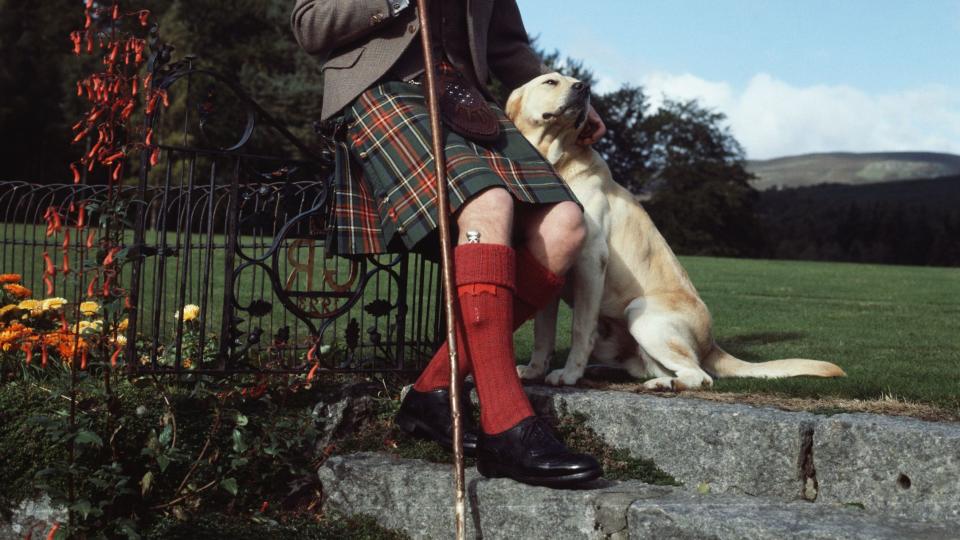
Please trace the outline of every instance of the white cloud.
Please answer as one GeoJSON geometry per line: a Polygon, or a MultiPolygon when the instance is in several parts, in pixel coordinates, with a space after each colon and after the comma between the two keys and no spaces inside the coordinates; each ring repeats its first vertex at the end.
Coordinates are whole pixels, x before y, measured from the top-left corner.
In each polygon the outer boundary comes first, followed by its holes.
{"type": "MultiPolygon", "coordinates": [[[[728,83],[705,80],[694,75],[658,72],[643,75],[636,82],[643,85],[655,106],[665,97],[676,100],[698,99],[703,105],[726,114],[732,131],[753,160],[812,152],[843,151],[940,151],[960,154],[960,91],[942,86],[930,85],[892,93],[872,94],[850,86],[836,85],[794,86],[763,73],[757,74],[740,90],[728,83]]],[[[600,76],[600,90],[616,88],[613,81],[600,76]]]]}

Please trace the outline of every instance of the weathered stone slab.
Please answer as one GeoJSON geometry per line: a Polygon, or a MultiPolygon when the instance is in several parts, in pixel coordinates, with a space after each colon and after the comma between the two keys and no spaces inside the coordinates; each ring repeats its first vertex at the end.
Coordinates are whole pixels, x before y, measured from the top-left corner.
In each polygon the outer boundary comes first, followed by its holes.
{"type": "Polygon", "coordinates": [[[960,425],[953,423],[934,423],[909,418],[857,413],[829,417],[742,405],[718,403],[688,398],[673,398],[620,392],[526,387],[536,409],[542,414],[583,414],[589,426],[609,445],[627,449],[635,456],[651,459],[663,470],[682,481],[688,489],[708,483],[711,491],[776,497],[785,500],[807,499],[821,502],[861,505],[868,510],[891,513],[916,519],[944,519],[960,521],[960,425]]]}
{"type": "Polygon", "coordinates": [[[819,501],[863,504],[868,509],[916,517],[960,519],[960,425],[936,423],[907,418],[865,414],[842,414],[821,419],[815,429],[813,456],[820,485],[819,501]]]}
{"type": "Polygon", "coordinates": [[[673,503],[669,501],[648,500],[633,502],[628,512],[629,538],[736,540],[806,540],[945,539],[956,538],[956,530],[945,525],[911,522],[851,509],[837,508],[822,504],[800,502],[790,503],[777,503],[734,496],[728,500],[718,497],[713,499],[673,503]]]}
{"type": "MultiPolygon", "coordinates": [[[[415,460],[405,460],[377,453],[361,453],[343,457],[331,457],[318,472],[329,507],[348,514],[360,513],[372,516],[384,527],[402,531],[414,538],[453,538],[454,509],[452,467],[415,460]]],[[[535,531],[544,531],[554,540],[608,537],[608,533],[627,530],[626,511],[633,498],[622,500],[610,512],[610,505],[625,486],[600,482],[592,490],[555,490],[524,485],[507,479],[484,479],[471,467],[466,474],[468,502],[467,530],[469,538],[499,539],[528,538],[535,531]]],[[[635,489],[659,492],[663,489],[632,481],[635,489]]]]}
{"type": "Polygon", "coordinates": [[[770,496],[786,499],[800,499],[804,484],[797,465],[805,432],[809,433],[816,420],[815,415],[681,398],[667,398],[622,392],[538,387],[526,387],[527,392],[539,413],[553,415],[579,413],[586,417],[587,423],[608,445],[629,450],[634,456],[652,459],[658,467],[690,487],[708,483],[711,491],[770,496]]]}
{"type": "MultiPolygon", "coordinates": [[[[952,529],[945,525],[917,523],[829,504],[793,503],[735,495],[703,494],[679,488],[649,485],[634,481],[617,483],[599,482],[584,490],[557,490],[528,486],[506,479],[484,479],[471,467],[467,472],[468,499],[467,533],[470,538],[499,539],[549,538],[553,540],[572,539],[682,538],[689,539],[853,539],[952,538],[952,529]]],[[[453,536],[452,474],[449,466],[396,458],[381,454],[366,453],[330,458],[318,473],[325,489],[327,508],[350,514],[360,513],[373,516],[382,526],[402,531],[414,538],[448,538],[453,536]]]]}

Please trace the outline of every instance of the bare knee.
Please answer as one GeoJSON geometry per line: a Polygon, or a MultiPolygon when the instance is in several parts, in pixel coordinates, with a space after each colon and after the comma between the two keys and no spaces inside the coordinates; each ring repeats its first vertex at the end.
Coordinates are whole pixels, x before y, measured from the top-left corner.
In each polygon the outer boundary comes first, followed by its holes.
{"type": "Polygon", "coordinates": [[[509,245],[513,224],[514,202],[513,196],[506,190],[502,188],[492,188],[484,191],[468,200],[459,210],[456,219],[459,230],[458,244],[467,242],[466,233],[469,231],[476,231],[481,233],[481,242],[509,245]]]}
{"type": "Polygon", "coordinates": [[[548,249],[571,259],[575,258],[583,247],[587,237],[587,229],[582,210],[576,203],[568,201],[556,204],[548,214],[543,225],[538,232],[543,236],[543,240],[548,249]]]}
{"type": "Polygon", "coordinates": [[[558,203],[554,211],[557,213],[557,220],[559,228],[569,247],[570,251],[574,254],[578,253],[584,246],[587,236],[587,230],[583,212],[577,204],[570,201],[558,203]]]}
{"type": "Polygon", "coordinates": [[[575,202],[566,201],[551,206],[544,210],[528,216],[524,229],[527,249],[545,266],[554,273],[563,274],[571,267],[585,242],[587,235],[587,230],[583,214],[579,206],[575,202]]]}

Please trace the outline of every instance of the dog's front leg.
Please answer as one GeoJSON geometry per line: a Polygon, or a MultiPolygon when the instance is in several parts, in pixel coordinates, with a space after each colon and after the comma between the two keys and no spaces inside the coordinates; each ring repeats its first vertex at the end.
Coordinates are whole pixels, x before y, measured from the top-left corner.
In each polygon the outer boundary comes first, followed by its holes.
{"type": "Polygon", "coordinates": [[[536,315],[534,325],[534,346],[529,363],[524,366],[517,366],[518,375],[523,379],[532,380],[541,378],[546,372],[555,349],[556,337],[556,330],[559,302],[559,297],[539,311],[536,315]]]}
{"type": "Polygon", "coordinates": [[[545,379],[545,383],[556,386],[576,384],[583,374],[597,339],[597,329],[600,307],[602,298],[609,250],[605,240],[602,236],[590,240],[580,256],[572,274],[573,280],[573,309],[571,341],[571,348],[564,368],[552,371],[545,379]]]}

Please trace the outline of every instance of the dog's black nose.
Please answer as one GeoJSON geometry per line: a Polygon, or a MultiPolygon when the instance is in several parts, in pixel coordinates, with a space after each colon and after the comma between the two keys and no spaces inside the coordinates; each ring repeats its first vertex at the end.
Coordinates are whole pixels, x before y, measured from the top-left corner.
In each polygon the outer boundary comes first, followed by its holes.
{"type": "Polygon", "coordinates": [[[577,82],[572,85],[572,88],[576,91],[580,93],[585,93],[589,92],[589,85],[586,84],[582,82],[577,82]]]}

